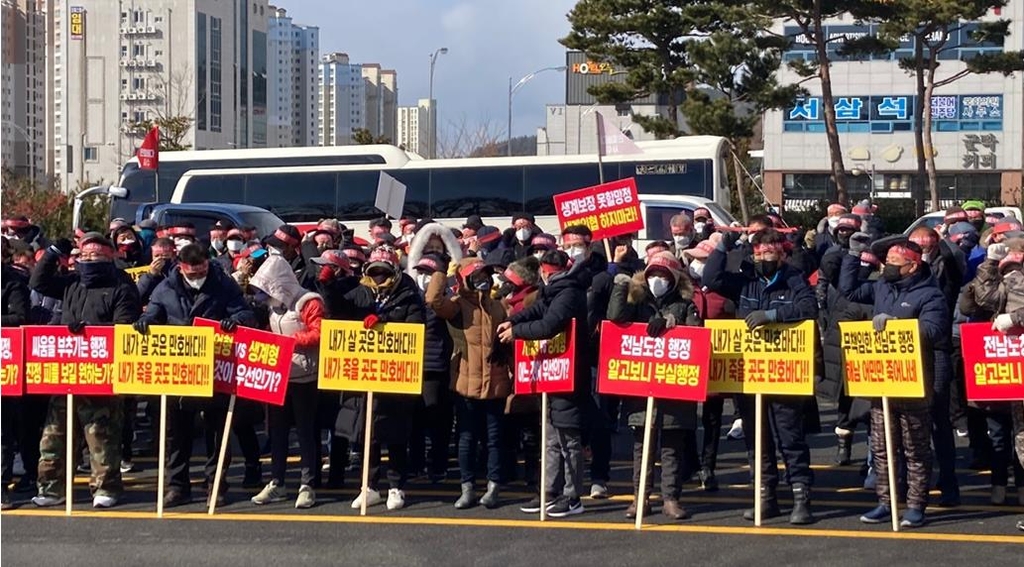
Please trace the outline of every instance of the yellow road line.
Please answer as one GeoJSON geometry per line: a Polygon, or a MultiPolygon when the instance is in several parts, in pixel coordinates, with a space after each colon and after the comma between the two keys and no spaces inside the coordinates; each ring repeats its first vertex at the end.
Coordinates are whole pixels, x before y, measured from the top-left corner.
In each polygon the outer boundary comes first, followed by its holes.
{"type": "MultiPolygon", "coordinates": [[[[212,516],[202,513],[165,513],[165,520],[276,522],[438,526],[584,530],[601,531],[631,531],[635,528],[629,523],[562,521],[511,520],[504,519],[358,516],[298,515],[279,515],[259,513],[222,513],[212,516]]],[[[766,528],[696,525],[652,525],[643,527],[643,531],[658,532],[704,534],[850,538],[971,543],[1024,544],[1024,537],[978,534],[951,533],[866,531],[801,528],[766,528]]],[[[155,513],[119,511],[74,511],[74,517],[155,520],[155,513]]],[[[63,510],[11,510],[2,515],[32,517],[64,517],[63,510]]]]}

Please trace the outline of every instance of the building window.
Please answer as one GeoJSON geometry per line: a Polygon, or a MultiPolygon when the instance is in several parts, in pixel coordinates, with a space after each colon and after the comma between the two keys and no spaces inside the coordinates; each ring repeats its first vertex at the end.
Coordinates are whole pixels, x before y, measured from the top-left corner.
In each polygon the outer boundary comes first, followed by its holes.
{"type": "Polygon", "coordinates": [[[128,54],[128,46],[126,45],[121,45],[120,48],[120,55],[122,59],[127,58],[128,54]]]}
{"type": "Polygon", "coordinates": [[[210,131],[221,132],[222,100],[221,86],[222,82],[221,70],[222,58],[221,60],[222,35],[221,18],[210,17],[210,131]]]}
{"type": "Polygon", "coordinates": [[[91,147],[87,146],[83,148],[83,157],[84,161],[93,163],[98,161],[98,149],[95,147],[91,147]]]}
{"type": "Polygon", "coordinates": [[[196,28],[197,86],[197,114],[196,125],[198,130],[207,130],[207,66],[208,62],[207,45],[207,15],[201,12],[197,12],[196,28]]]}
{"type": "Polygon", "coordinates": [[[146,53],[146,45],[137,43],[132,46],[132,52],[134,57],[145,57],[146,53]]]}
{"type": "Polygon", "coordinates": [[[141,90],[146,88],[146,82],[145,78],[141,77],[134,77],[132,80],[132,88],[136,90],[141,90]]]}

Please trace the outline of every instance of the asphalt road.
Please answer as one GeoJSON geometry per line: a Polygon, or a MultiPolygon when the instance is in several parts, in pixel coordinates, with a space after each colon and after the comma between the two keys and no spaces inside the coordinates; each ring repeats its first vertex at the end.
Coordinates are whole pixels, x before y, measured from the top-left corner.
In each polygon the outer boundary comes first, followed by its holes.
{"type": "MultiPolygon", "coordinates": [[[[350,473],[349,486],[340,490],[318,490],[318,505],[311,510],[295,511],[291,501],[256,508],[247,500],[255,491],[231,490],[228,504],[211,517],[206,514],[201,486],[195,487],[195,503],[168,511],[164,520],[155,519],[155,464],[152,459],[136,459],[147,470],[126,475],[127,492],[121,505],[110,511],[92,511],[84,477],[78,477],[74,517],[65,518],[62,510],[40,510],[25,502],[31,494],[19,495],[19,509],[0,514],[0,559],[6,565],[103,565],[145,562],[154,565],[298,564],[391,565],[514,565],[556,562],[568,565],[661,564],[753,565],[769,561],[789,565],[948,565],[953,564],[1024,565],[1024,535],[1013,527],[1024,515],[1024,507],[990,505],[988,473],[959,469],[963,504],[955,509],[929,508],[929,523],[922,529],[893,533],[888,525],[864,526],[857,517],[875,505],[874,494],[862,489],[858,463],[847,467],[832,467],[833,435],[823,433],[812,438],[816,485],[812,496],[818,523],[805,527],[791,527],[785,517],[769,520],[758,530],[739,516],[753,502],[741,441],[723,441],[719,470],[722,491],[707,494],[692,482],[685,485],[682,501],[694,517],[677,523],[660,516],[658,505],[640,533],[622,515],[629,502],[631,465],[625,458],[629,443],[624,434],[617,439],[610,500],[584,500],[585,514],[541,524],[536,515],[521,514],[517,505],[531,497],[522,484],[512,484],[503,494],[503,506],[493,511],[480,508],[457,512],[452,506],[459,489],[454,461],[447,482],[432,485],[425,479],[412,480],[407,489],[407,508],[391,512],[378,505],[363,519],[347,505],[357,492],[357,473],[350,473]]],[[[234,487],[240,486],[241,464],[229,471],[234,487]]],[[[854,456],[862,461],[866,453],[862,432],[854,456]]],[[[779,489],[784,513],[790,496],[784,487],[779,489]]],[[[961,446],[958,464],[965,468],[969,454],[961,446]]],[[[202,463],[194,462],[193,476],[198,482],[202,463]]],[[[1009,500],[1016,505],[1016,493],[1010,488],[1009,500]]]]}

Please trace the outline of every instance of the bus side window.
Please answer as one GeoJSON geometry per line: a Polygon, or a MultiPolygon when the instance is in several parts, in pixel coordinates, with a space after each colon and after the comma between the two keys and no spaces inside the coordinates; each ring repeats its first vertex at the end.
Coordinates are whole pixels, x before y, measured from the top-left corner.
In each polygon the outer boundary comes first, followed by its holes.
{"type": "Polygon", "coordinates": [[[299,173],[265,174],[250,174],[246,176],[246,187],[245,204],[264,208],[276,214],[286,222],[293,222],[332,217],[335,210],[336,177],[335,173],[305,172],[299,173]]]}
{"type": "Polygon", "coordinates": [[[521,210],[523,205],[523,167],[507,167],[449,168],[434,169],[431,174],[431,215],[436,218],[463,218],[476,214],[486,217],[505,217],[521,210]]]}
{"type": "Polygon", "coordinates": [[[222,203],[243,203],[244,195],[244,177],[239,175],[194,175],[189,178],[182,194],[181,203],[197,203],[201,202],[222,203]]]}
{"type": "Polygon", "coordinates": [[[375,209],[374,204],[379,178],[379,171],[339,171],[338,176],[338,186],[334,216],[342,221],[351,220],[367,220],[379,217],[381,213],[375,209]]]}

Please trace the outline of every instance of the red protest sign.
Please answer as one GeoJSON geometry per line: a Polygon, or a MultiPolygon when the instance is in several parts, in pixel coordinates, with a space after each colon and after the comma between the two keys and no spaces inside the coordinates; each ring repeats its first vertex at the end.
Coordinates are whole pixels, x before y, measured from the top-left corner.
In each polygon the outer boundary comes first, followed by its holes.
{"type": "Polygon", "coordinates": [[[960,325],[961,339],[965,372],[966,392],[968,401],[1024,401],[1024,336],[1016,335],[1009,335],[991,329],[991,323],[972,323],[960,325]]]}
{"type": "Polygon", "coordinates": [[[72,395],[113,395],[114,366],[113,362],[114,326],[89,326],[80,334],[73,334],[64,326],[24,326],[25,394],[72,395]]]}
{"type": "Polygon", "coordinates": [[[659,337],[648,337],[645,324],[618,325],[609,321],[602,323],[598,369],[598,388],[600,393],[607,394],[702,402],[706,399],[710,364],[710,329],[684,326],[672,328],[659,337]]]}
{"type": "Polygon", "coordinates": [[[219,322],[198,318],[194,320],[197,326],[207,326],[215,329],[215,348],[214,363],[215,373],[214,390],[219,393],[234,394],[241,398],[283,406],[287,388],[295,342],[294,338],[246,327],[239,327],[232,333],[221,332],[219,322]]]}
{"type": "Polygon", "coordinates": [[[576,225],[586,225],[592,232],[595,240],[608,238],[641,230],[644,226],[636,184],[634,178],[628,178],[556,195],[553,198],[561,229],[576,225]]]}
{"type": "Polygon", "coordinates": [[[567,329],[551,339],[536,341],[515,340],[515,393],[521,395],[544,393],[559,393],[572,392],[574,388],[575,344],[575,319],[573,319],[567,329]]]}
{"type": "Polygon", "coordinates": [[[24,390],[23,371],[24,356],[23,345],[23,332],[21,328],[3,328],[0,338],[0,356],[2,380],[0,384],[0,396],[21,396],[24,390]]]}

